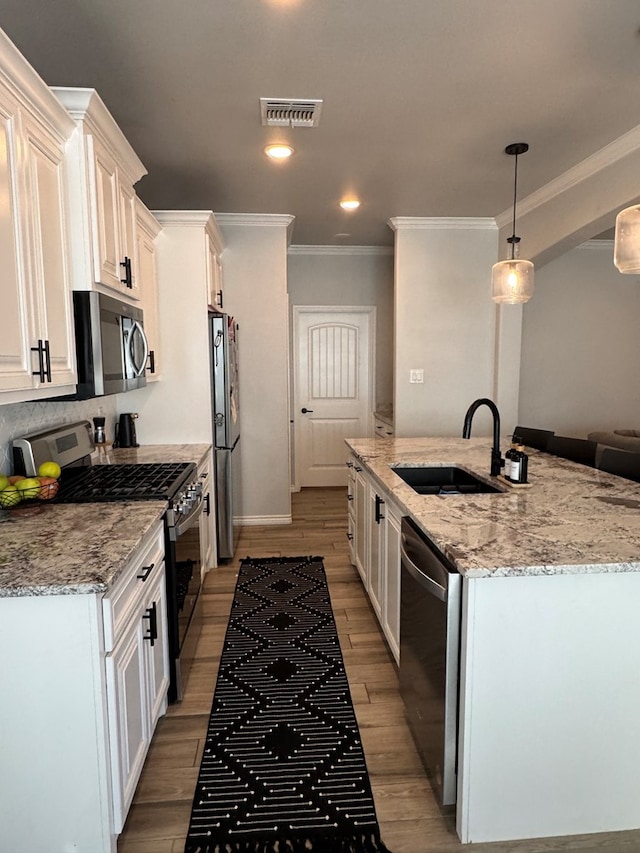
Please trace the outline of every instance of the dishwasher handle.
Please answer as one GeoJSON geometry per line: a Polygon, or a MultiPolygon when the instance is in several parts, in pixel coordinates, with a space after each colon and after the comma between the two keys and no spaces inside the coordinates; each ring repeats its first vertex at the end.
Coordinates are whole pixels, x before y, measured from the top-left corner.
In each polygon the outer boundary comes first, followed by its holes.
{"type": "Polygon", "coordinates": [[[401,565],[425,590],[442,601],[447,601],[447,590],[419,569],[412,560],[408,556],[403,543],[401,546],[401,565]]]}

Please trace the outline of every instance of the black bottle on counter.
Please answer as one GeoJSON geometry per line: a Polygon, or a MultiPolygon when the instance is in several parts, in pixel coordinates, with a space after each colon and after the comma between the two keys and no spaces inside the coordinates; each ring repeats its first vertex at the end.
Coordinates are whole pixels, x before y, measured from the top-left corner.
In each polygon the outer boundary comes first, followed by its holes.
{"type": "Polygon", "coordinates": [[[511,472],[511,481],[520,484],[525,484],[528,480],[528,456],[525,452],[523,443],[519,443],[516,447],[515,453],[512,459],[511,472]]]}
{"type": "Polygon", "coordinates": [[[516,440],[516,436],[513,436],[511,444],[510,449],[506,451],[505,456],[505,465],[504,476],[507,480],[511,481],[511,467],[514,455],[515,455],[517,446],[516,440]]]}

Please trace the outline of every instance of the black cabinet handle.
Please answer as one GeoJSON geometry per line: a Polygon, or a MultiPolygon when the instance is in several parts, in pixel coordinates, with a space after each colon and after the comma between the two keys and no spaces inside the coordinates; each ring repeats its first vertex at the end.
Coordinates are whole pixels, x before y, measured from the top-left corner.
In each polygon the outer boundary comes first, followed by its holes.
{"type": "Polygon", "coordinates": [[[149,633],[143,636],[143,639],[149,641],[151,646],[155,645],[155,641],[158,637],[157,620],[157,609],[156,602],[153,602],[152,606],[146,610],[142,618],[149,620],[149,633]]]}
{"type": "Polygon", "coordinates": [[[220,290],[216,292],[216,296],[218,297],[218,303],[220,308],[222,309],[223,307],[223,294],[222,290],[220,290]]]}
{"type": "Polygon", "coordinates": [[[49,383],[52,381],[51,370],[51,366],[50,345],[48,339],[44,341],[44,358],[46,365],[45,370],[46,378],[49,383]]]}
{"type": "Polygon", "coordinates": [[[362,468],[356,465],[354,468],[356,472],[361,472],[362,470],[362,468]]]}
{"type": "Polygon", "coordinates": [[[127,288],[132,289],[132,278],[131,259],[125,256],[124,260],[120,262],[120,266],[124,268],[125,273],[125,277],[120,279],[121,282],[126,285],[127,288]]]}
{"type": "Polygon", "coordinates": [[[304,414],[309,413],[313,413],[314,410],[306,409],[308,408],[304,407],[300,411],[304,414]]]}
{"type": "Polygon", "coordinates": [[[155,368],[155,354],[154,350],[150,350],[148,355],[149,367],[149,372],[154,375],[156,371],[155,368]]]}
{"type": "Polygon", "coordinates": [[[211,494],[207,493],[204,498],[205,506],[204,512],[205,512],[207,516],[210,516],[211,511],[210,502],[210,495],[211,494]]]}
{"type": "Polygon", "coordinates": [[[40,381],[45,381],[46,375],[44,362],[45,354],[44,356],[45,350],[43,341],[39,338],[37,347],[31,347],[31,352],[38,352],[38,364],[39,366],[37,371],[32,371],[32,375],[39,377],[40,381]]]}
{"type": "Polygon", "coordinates": [[[354,466],[353,462],[349,461],[348,461],[345,463],[347,467],[351,468],[355,467],[354,466]]]}
{"type": "Polygon", "coordinates": [[[148,566],[143,567],[140,574],[137,575],[137,579],[143,580],[143,582],[147,580],[149,576],[155,565],[155,563],[153,563],[148,566]]]}
{"type": "Polygon", "coordinates": [[[346,534],[349,541],[353,540],[353,534],[348,532],[348,533],[346,534]]]}
{"type": "Polygon", "coordinates": [[[375,521],[378,525],[383,518],[384,520],[384,515],[381,514],[381,507],[385,502],[377,494],[375,497],[375,521]]]}
{"type": "Polygon", "coordinates": [[[353,501],[354,500],[354,496],[352,494],[348,494],[347,496],[347,500],[349,501],[353,501]]]}

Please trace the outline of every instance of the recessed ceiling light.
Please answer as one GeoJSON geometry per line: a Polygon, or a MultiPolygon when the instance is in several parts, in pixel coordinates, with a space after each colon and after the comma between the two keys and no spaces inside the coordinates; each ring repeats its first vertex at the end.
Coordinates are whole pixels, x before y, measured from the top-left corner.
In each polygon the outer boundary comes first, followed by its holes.
{"type": "Polygon", "coordinates": [[[286,144],[271,144],[265,148],[265,153],[271,158],[275,160],[284,160],[290,157],[294,153],[294,149],[290,146],[286,144]]]}
{"type": "Polygon", "coordinates": [[[341,200],[340,205],[344,210],[348,211],[352,211],[357,209],[360,205],[360,201],[356,199],[346,199],[342,201],[341,200]]]}

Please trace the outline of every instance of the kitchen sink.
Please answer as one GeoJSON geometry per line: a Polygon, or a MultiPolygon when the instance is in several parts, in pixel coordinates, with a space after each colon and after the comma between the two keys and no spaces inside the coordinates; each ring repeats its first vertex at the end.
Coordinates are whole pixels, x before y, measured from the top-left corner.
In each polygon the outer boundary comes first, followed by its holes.
{"type": "Polygon", "coordinates": [[[430,467],[417,467],[391,466],[393,471],[408,485],[417,493],[425,495],[470,494],[497,493],[503,490],[491,484],[456,466],[430,467]]]}

